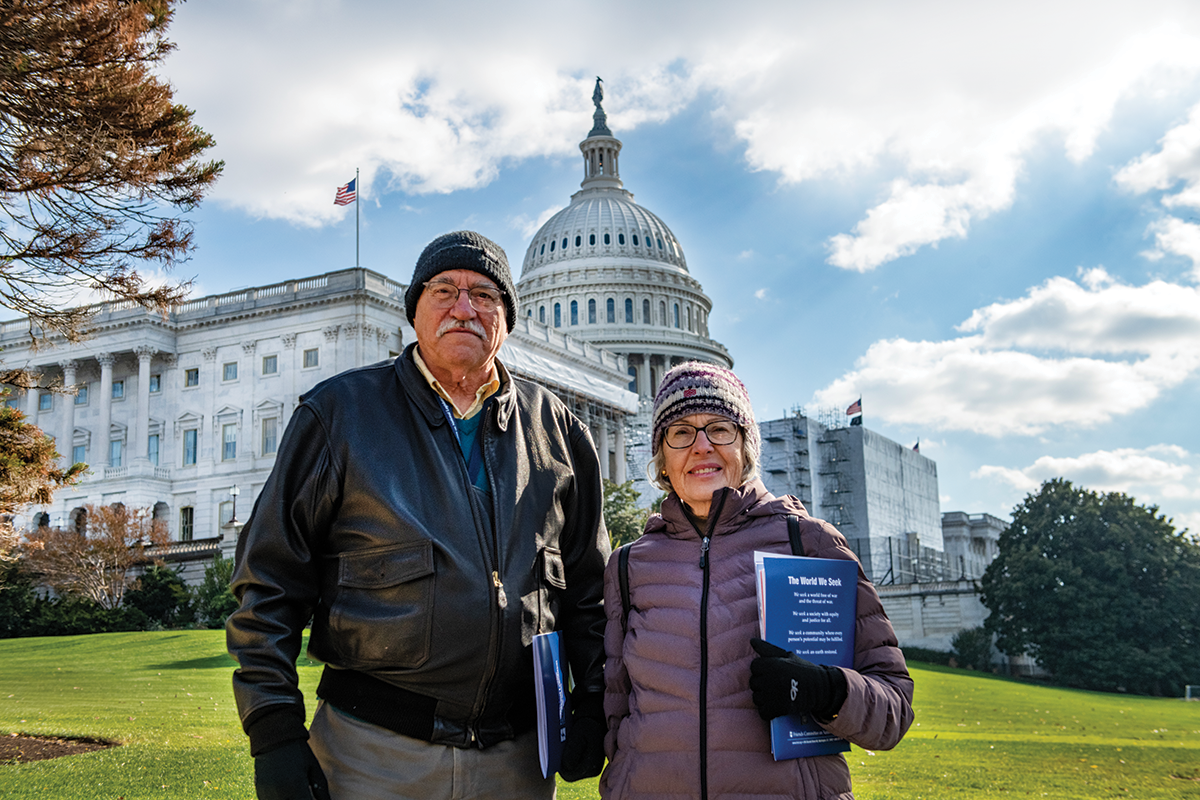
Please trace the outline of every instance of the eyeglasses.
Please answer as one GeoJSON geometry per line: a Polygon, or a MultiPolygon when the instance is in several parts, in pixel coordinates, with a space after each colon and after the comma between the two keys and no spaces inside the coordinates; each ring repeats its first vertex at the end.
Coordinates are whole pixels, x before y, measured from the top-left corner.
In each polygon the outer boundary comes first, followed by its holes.
{"type": "Polygon", "coordinates": [[[666,445],[673,449],[685,449],[691,447],[697,439],[697,435],[700,431],[704,432],[707,439],[712,445],[729,445],[735,441],[739,432],[739,426],[734,422],[727,420],[717,420],[698,428],[689,424],[673,424],[667,427],[663,440],[666,445]]]}
{"type": "Polygon", "coordinates": [[[478,312],[494,312],[501,305],[504,292],[496,287],[485,285],[463,288],[446,281],[429,281],[424,283],[426,293],[435,308],[444,309],[452,307],[457,302],[461,292],[466,292],[471,306],[478,312]]]}

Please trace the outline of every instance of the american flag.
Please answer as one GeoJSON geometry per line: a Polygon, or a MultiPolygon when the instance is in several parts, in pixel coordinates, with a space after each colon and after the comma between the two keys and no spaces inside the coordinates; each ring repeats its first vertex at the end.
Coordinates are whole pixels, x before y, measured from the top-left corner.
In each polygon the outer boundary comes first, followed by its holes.
{"type": "Polygon", "coordinates": [[[861,414],[862,412],[861,397],[848,407],[845,413],[849,415],[861,414]]]}
{"type": "Polygon", "coordinates": [[[356,201],[356,179],[353,179],[346,184],[338,188],[336,194],[334,204],[341,206],[347,205],[356,201]]]}

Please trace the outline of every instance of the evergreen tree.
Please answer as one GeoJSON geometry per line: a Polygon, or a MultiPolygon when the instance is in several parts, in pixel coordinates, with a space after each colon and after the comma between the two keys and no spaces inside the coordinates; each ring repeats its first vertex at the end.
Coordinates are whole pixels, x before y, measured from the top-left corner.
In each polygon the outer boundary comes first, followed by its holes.
{"type": "MultiPolygon", "coordinates": [[[[30,318],[32,336],[60,335],[76,340],[87,313],[65,302],[61,289],[89,289],[163,310],[183,296],[187,285],[150,286],[137,273],[133,265],[147,260],[169,268],[193,247],[191,226],[175,213],[192,209],[218,176],[224,164],[201,159],[214,140],[192,122],[193,111],[172,101],[172,86],[154,72],[174,46],[164,38],[176,0],[25,0],[0,4],[0,219],[0,305],[30,318]]],[[[6,384],[26,380],[18,369],[0,376],[6,384]]]]}
{"type": "Polygon", "coordinates": [[[193,621],[192,593],[183,579],[175,570],[158,564],[150,566],[124,595],[123,604],[142,611],[151,622],[166,628],[179,627],[193,621]]]}
{"type": "Polygon", "coordinates": [[[237,609],[238,603],[232,592],[231,581],[234,563],[232,559],[227,559],[218,554],[206,569],[203,581],[196,591],[196,614],[200,623],[210,628],[221,628],[230,614],[237,609]]]}
{"type": "Polygon", "coordinates": [[[631,481],[619,484],[606,479],[603,483],[603,513],[611,544],[614,549],[641,536],[649,513],[648,509],[640,508],[637,504],[639,497],[631,481]]]}
{"type": "Polygon", "coordinates": [[[1029,653],[1058,683],[1082,688],[1154,695],[1179,695],[1184,684],[1200,682],[1200,545],[1176,529],[1156,507],[1138,506],[1133,498],[1119,493],[1100,494],[1075,487],[1067,480],[1050,480],[1015,508],[1011,526],[1000,536],[998,556],[982,578],[983,602],[991,610],[985,628],[998,635],[997,647],[1008,654],[1029,653]]]}

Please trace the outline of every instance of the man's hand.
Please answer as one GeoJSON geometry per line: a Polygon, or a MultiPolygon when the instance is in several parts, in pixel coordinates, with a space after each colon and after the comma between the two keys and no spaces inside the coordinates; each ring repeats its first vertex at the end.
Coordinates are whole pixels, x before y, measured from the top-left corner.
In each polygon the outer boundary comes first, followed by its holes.
{"type": "Polygon", "coordinates": [[[320,765],[307,742],[303,740],[291,740],[281,746],[255,757],[255,786],[258,800],[331,800],[326,778],[320,765]]]}
{"type": "Polygon", "coordinates": [[[563,746],[559,774],[564,780],[570,782],[599,775],[603,768],[605,759],[604,740],[607,727],[603,711],[603,692],[590,692],[573,694],[572,723],[563,746]]]}
{"type": "Polygon", "coordinates": [[[751,663],[751,677],[749,683],[752,693],[752,699],[764,721],[790,714],[810,713],[820,720],[831,720],[838,712],[848,696],[845,675],[836,667],[818,665],[760,639],[753,638],[750,645],[758,655],[751,663]]]}

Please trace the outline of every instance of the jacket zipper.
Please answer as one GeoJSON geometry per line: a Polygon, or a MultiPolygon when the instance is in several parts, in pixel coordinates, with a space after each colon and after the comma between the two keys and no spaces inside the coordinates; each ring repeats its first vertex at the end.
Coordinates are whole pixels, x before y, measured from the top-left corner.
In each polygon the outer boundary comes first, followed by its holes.
{"type": "MultiPolygon", "coordinates": [[[[492,595],[491,611],[492,625],[492,645],[488,654],[488,661],[484,673],[479,704],[476,710],[475,719],[471,726],[470,739],[472,744],[478,744],[478,731],[479,719],[484,709],[497,668],[501,646],[502,606],[506,600],[505,590],[499,571],[499,539],[497,530],[499,523],[499,511],[496,487],[488,455],[487,441],[489,416],[485,416],[481,421],[479,432],[479,445],[481,449],[483,465],[487,475],[492,503],[493,518],[491,526],[493,567],[491,571],[492,595]]],[[[480,413],[487,415],[496,404],[486,402],[480,413]]],[[[472,490],[468,474],[468,491],[472,490]]]]}
{"type": "Polygon", "coordinates": [[[707,800],[707,682],[708,660],[708,632],[707,627],[708,599],[710,584],[710,564],[709,551],[711,538],[715,530],[716,524],[727,495],[727,490],[722,490],[715,511],[710,510],[707,533],[702,536],[699,566],[702,571],[702,589],[700,615],[701,656],[699,693],[700,697],[699,742],[700,764],[700,800],[707,800]]]}

